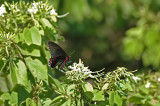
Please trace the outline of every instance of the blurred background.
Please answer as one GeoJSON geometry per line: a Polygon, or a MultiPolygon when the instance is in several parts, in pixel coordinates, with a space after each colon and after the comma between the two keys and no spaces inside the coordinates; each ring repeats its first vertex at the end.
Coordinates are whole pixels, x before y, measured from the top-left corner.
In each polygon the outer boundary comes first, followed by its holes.
{"type": "MultiPolygon", "coordinates": [[[[119,67],[123,66],[131,70],[139,69],[146,70],[150,69],[155,70],[159,70],[160,66],[160,21],[160,0],[120,0],[122,1],[116,0],[48,0],[50,5],[53,5],[59,15],[62,15],[68,13],[70,14],[65,17],[58,19],[58,25],[59,34],[65,38],[65,42],[59,42],[59,45],[69,54],[75,51],[72,55],[71,60],[77,62],[80,57],[87,67],[88,65],[91,70],[99,70],[106,67],[106,71],[110,71],[119,67]]],[[[1,0],[0,3],[4,3],[4,0],[1,0]]],[[[25,0],[28,1],[33,1],[31,0],[25,0]]],[[[7,0],[10,2],[12,0],[7,0]]]]}

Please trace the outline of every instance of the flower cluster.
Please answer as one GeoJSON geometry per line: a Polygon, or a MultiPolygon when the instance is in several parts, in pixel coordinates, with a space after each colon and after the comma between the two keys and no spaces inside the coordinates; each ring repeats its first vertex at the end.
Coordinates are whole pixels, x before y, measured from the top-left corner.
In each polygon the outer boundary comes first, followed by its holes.
{"type": "Polygon", "coordinates": [[[0,16],[4,17],[4,15],[2,14],[6,13],[5,6],[3,3],[0,8],[0,16]]]}
{"type": "MultiPolygon", "coordinates": [[[[38,2],[36,2],[34,1],[31,5],[26,3],[26,6],[28,6],[27,12],[26,10],[25,13],[34,14],[39,13],[37,12],[41,13],[42,11],[47,13],[44,14],[57,16],[58,15],[53,7],[48,5],[48,2],[43,3],[42,1],[38,2]]],[[[8,4],[10,5],[6,4],[2,4],[0,8],[0,16],[4,17],[4,13],[6,13],[6,10],[5,5],[11,12],[12,10],[13,14],[16,12],[18,12],[23,8],[21,7],[16,3],[17,4],[8,4]]]]}
{"type": "Polygon", "coordinates": [[[141,80],[141,78],[134,76],[131,77],[136,81],[136,82],[141,80]]]}
{"type": "Polygon", "coordinates": [[[41,11],[41,9],[46,9],[44,10],[49,11],[47,12],[51,15],[57,16],[57,14],[54,8],[53,7],[49,7],[47,3],[48,2],[44,3],[41,1],[39,2],[33,2],[29,9],[28,10],[29,13],[34,13],[35,14],[39,11],[41,11]]]}
{"type": "Polygon", "coordinates": [[[72,66],[68,66],[69,69],[71,69],[65,72],[65,73],[67,77],[67,79],[71,80],[72,81],[76,81],[83,80],[90,77],[90,78],[94,78],[98,76],[102,76],[100,74],[96,75],[92,75],[92,73],[98,73],[99,71],[94,72],[90,71],[91,70],[87,68],[89,67],[85,67],[82,61],[80,60],[82,59],[79,59],[79,63],[73,63],[73,65],[72,66]]]}
{"type": "Polygon", "coordinates": [[[3,2],[5,3],[0,6],[0,27],[1,31],[11,32],[18,33],[23,31],[24,27],[26,27],[30,28],[34,26],[41,27],[48,26],[52,27],[52,22],[56,22],[57,20],[58,15],[52,5],[51,7],[46,0],[46,2],[38,1],[40,2],[35,2],[35,1],[31,3],[29,2],[22,1],[20,2],[15,2],[17,3],[11,2],[13,3],[3,2]]]}
{"type": "Polygon", "coordinates": [[[120,81],[121,79],[121,77],[131,77],[129,76],[133,77],[134,76],[130,71],[129,73],[125,67],[117,67],[117,69],[112,72],[109,72],[106,74],[104,80],[105,78],[105,82],[106,82],[120,81]]]}

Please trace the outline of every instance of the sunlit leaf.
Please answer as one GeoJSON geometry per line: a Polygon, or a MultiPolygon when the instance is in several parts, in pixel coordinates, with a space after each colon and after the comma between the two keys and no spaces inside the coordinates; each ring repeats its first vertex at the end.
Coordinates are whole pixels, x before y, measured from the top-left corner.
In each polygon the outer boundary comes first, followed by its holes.
{"type": "Polygon", "coordinates": [[[142,92],[144,94],[148,94],[149,93],[149,89],[145,87],[145,84],[143,84],[140,88],[140,92],[142,92]]]}
{"type": "Polygon", "coordinates": [[[41,45],[41,36],[38,29],[36,27],[32,27],[30,30],[30,31],[32,38],[32,43],[37,45],[41,45]]]}
{"type": "Polygon", "coordinates": [[[57,20],[56,16],[50,16],[52,20],[52,21],[57,22],[57,20]]]}
{"type": "Polygon", "coordinates": [[[58,96],[52,100],[51,104],[49,105],[55,105],[55,106],[59,105],[59,106],[66,102],[67,101],[64,97],[63,95],[60,95],[58,96]]]}
{"type": "Polygon", "coordinates": [[[144,97],[140,94],[135,94],[129,98],[129,102],[139,104],[143,104],[144,102],[144,97]]]}
{"type": "Polygon", "coordinates": [[[35,102],[33,102],[35,101],[30,98],[27,98],[26,101],[26,106],[37,106],[35,102]]]}
{"type": "Polygon", "coordinates": [[[93,96],[92,100],[95,101],[104,101],[104,95],[102,91],[99,91],[95,89],[93,92],[93,96]]]}
{"type": "Polygon", "coordinates": [[[32,43],[32,36],[30,30],[31,29],[25,28],[23,32],[25,43],[26,41],[27,45],[31,45],[32,43]]]}
{"type": "Polygon", "coordinates": [[[106,90],[108,88],[109,84],[110,83],[105,83],[103,87],[102,86],[102,90],[106,90]]]}
{"type": "Polygon", "coordinates": [[[43,103],[42,101],[43,106],[49,106],[52,101],[50,98],[47,98],[43,99],[43,103]]]}
{"type": "Polygon", "coordinates": [[[4,93],[0,96],[0,100],[5,101],[5,100],[9,100],[10,98],[10,94],[8,93],[4,93]]]}
{"type": "Polygon", "coordinates": [[[42,17],[41,22],[44,28],[45,27],[53,28],[52,24],[48,21],[48,19],[43,18],[42,17]]]}
{"type": "Polygon", "coordinates": [[[10,96],[10,100],[9,103],[10,105],[14,105],[18,104],[18,93],[16,92],[12,92],[10,96]]]}
{"type": "Polygon", "coordinates": [[[88,81],[87,83],[83,83],[82,86],[82,87],[84,91],[85,92],[89,91],[92,92],[93,91],[93,87],[88,81]]]}
{"type": "Polygon", "coordinates": [[[49,79],[48,79],[50,83],[53,83],[60,92],[64,93],[65,92],[62,85],[61,85],[60,81],[55,78],[54,78],[49,75],[49,79]]]}
{"type": "Polygon", "coordinates": [[[133,89],[130,83],[126,81],[123,81],[123,83],[125,86],[129,91],[133,91],[133,89]]]}
{"type": "Polygon", "coordinates": [[[114,104],[114,91],[111,91],[109,95],[109,102],[110,106],[113,106],[114,104]]]}
{"type": "Polygon", "coordinates": [[[48,85],[48,73],[47,66],[43,64],[42,63],[41,61],[37,59],[33,59],[29,57],[28,57],[26,58],[25,59],[25,60],[27,64],[29,69],[34,77],[37,78],[38,81],[42,80],[46,82],[48,85]]]}
{"type": "Polygon", "coordinates": [[[20,44],[19,47],[20,50],[23,55],[27,55],[32,56],[40,57],[40,47],[39,47],[35,45],[31,45],[29,46],[25,44],[20,44]]]}
{"type": "Polygon", "coordinates": [[[117,91],[115,92],[114,93],[114,101],[118,106],[122,106],[123,99],[122,98],[117,91]]]}
{"type": "Polygon", "coordinates": [[[73,94],[76,86],[75,84],[71,84],[73,85],[69,85],[67,89],[67,95],[73,94]]]}

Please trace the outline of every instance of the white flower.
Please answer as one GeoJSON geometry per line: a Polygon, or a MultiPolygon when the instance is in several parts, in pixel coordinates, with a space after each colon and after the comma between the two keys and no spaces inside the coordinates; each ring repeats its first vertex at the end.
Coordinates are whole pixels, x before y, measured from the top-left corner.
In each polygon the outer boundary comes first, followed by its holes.
{"type": "Polygon", "coordinates": [[[0,8],[0,16],[4,17],[2,16],[4,16],[3,13],[6,13],[5,7],[4,6],[6,5],[2,4],[0,8]]]}
{"type": "Polygon", "coordinates": [[[137,82],[139,80],[141,80],[141,78],[133,76],[131,77],[137,82]]]}
{"type": "Polygon", "coordinates": [[[68,67],[70,70],[71,68],[71,71],[67,71],[66,74],[68,77],[68,79],[75,80],[85,79],[89,77],[94,78],[94,76],[90,74],[93,72],[89,70],[88,67],[84,67],[84,65],[82,61],[80,60],[79,59],[79,63],[73,63],[73,65],[68,67]]]}
{"type": "Polygon", "coordinates": [[[56,14],[54,7],[50,12],[50,15],[54,15],[57,16],[57,12],[56,14]]]}
{"type": "Polygon", "coordinates": [[[36,14],[34,13],[37,13],[38,9],[37,7],[38,3],[32,3],[32,7],[28,9],[28,12],[36,14]]]}
{"type": "Polygon", "coordinates": [[[37,5],[39,5],[39,3],[32,3],[32,8],[37,8],[37,5]]]}
{"type": "Polygon", "coordinates": [[[118,69],[121,71],[124,69],[121,67],[118,69]]]}
{"type": "Polygon", "coordinates": [[[158,78],[159,83],[160,82],[160,78],[158,78]]]}
{"type": "Polygon", "coordinates": [[[149,88],[151,84],[149,81],[145,86],[147,88],[149,88]]]}
{"type": "Polygon", "coordinates": [[[34,14],[39,10],[36,8],[32,8],[30,9],[27,10],[31,13],[35,13],[34,14]]]}

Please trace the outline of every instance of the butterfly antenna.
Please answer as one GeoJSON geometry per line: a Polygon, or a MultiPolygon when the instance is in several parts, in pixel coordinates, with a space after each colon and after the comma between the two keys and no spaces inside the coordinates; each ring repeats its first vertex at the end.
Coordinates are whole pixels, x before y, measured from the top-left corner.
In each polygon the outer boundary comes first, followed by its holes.
{"type": "Polygon", "coordinates": [[[70,56],[76,51],[74,50],[75,51],[71,52],[70,56]]]}

